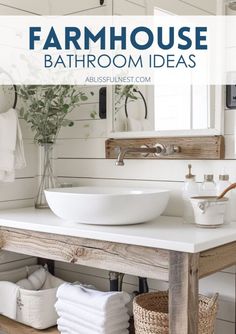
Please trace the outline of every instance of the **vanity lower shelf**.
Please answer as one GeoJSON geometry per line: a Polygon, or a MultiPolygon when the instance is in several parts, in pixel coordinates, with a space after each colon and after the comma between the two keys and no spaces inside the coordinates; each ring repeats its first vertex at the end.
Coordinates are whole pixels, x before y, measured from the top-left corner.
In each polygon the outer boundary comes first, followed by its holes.
{"type": "Polygon", "coordinates": [[[56,327],[54,327],[44,330],[37,330],[19,323],[2,316],[0,316],[0,333],[2,332],[5,334],[40,334],[38,333],[45,334],[59,334],[59,332],[56,327]]]}

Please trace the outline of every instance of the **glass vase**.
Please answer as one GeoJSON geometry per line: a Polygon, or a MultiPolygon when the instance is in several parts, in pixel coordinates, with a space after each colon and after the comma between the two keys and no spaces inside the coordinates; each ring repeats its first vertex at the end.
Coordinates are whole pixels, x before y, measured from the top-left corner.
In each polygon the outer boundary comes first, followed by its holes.
{"type": "Polygon", "coordinates": [[[35,203],[35,208],[40,209],[44,209],[49,207],[47,203],[46,198],[44,192],[44,190],[57,187],[57,180],[53,173],[52,162],[52,155],[54,144],[52,143],[43,143],[39,145],[41,145],[43,152],[42,151],[43,157],[43,169],[38,192],[35,203]]]}

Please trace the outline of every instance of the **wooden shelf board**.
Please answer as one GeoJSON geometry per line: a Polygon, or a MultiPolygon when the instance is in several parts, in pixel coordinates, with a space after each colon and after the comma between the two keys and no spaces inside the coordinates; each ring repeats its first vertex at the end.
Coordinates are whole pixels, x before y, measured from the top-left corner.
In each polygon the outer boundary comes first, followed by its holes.
{"type": "Polygon", "coordinates": [[[140,153],[128,153],[125,155],[125,159],[160,159],[199,160],[224,159],[225,153],[224,136],[202,136],[200,137],[162,137],[148,138],[144,138],[114,139],[110,139],[106,140],[106,147],[105,145],[107,159],[116,159],[120,151],[120,149],[130,147],[139,147],[147,145],[150,147],[152,147],[159,143],[163,145],[168,145],[173,144],[180,147],[180,152],[175,154],[167,155],[156,156],[150,153],[148,157],[140,153]]]}
{"type": "Polygon", "coordinates": [[[59,332],[56,327],[54,327],[44,330],[37,330],[19,323],[2,316],[0,316],[0,334],[4,333],[5,334],[40,334],[38,333],[45,334],[59,334],[59,332]]]}

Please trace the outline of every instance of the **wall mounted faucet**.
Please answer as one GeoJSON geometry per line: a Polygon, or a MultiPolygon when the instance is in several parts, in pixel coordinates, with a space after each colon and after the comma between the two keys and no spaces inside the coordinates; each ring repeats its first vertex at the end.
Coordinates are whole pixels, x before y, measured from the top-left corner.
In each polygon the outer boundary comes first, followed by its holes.
{"type": "Polygon", "coordinates": [[[150,147],[146,145],[139,147],[129,147],[121,148],[116,161],[116,165],[119,166],[124,166],[124,159],[126,154],[131,153],[142,153],[147,155],[145,156],[150,156],[148,155],[153,154],[158,157],[159,156],[171,155],[180,152],[180,147],[175,145],[165,145],[158,143],[152,147],[150,147]]]}

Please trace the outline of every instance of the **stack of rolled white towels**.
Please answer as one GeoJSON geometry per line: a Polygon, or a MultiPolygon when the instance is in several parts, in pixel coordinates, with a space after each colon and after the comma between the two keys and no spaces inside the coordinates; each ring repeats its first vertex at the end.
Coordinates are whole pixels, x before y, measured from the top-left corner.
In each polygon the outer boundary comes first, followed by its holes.
{"type": "Polygon", "coordinates": [[[61,334],[128,334],[129,320],[128,310],[126,306],[130,300],[130,296],[125,292],[104,292],[98,291],[92,288],[77,284],[64,283],[58,288],[57,295],[58,300],[55,305],[56,310],[59,317],[57,322],[59,330],[61,334]]]}

